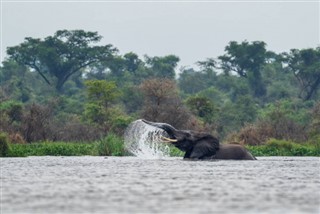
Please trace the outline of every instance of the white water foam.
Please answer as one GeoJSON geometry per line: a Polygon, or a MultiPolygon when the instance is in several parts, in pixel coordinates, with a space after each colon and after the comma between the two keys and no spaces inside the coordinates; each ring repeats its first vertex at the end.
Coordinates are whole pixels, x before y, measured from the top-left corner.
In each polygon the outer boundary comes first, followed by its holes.
{"type": "Polygon", "coordinates": [[[160,138],[162,136],[167,136],[167,133],[161,129],[152,126],[145,123],[141,119],[133,122],[129,125],[125,132],[124,139],[125,137],[125,146],[128,151],[134,155],[140,158],[147,159],[159,159],[169,157],[170,150],[169,146],[162,142],[160,138]]]}

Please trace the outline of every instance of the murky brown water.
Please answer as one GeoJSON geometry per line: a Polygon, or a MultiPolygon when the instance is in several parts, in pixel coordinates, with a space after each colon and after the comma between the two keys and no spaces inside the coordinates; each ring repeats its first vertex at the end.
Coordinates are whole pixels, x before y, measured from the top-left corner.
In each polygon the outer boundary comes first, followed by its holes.
{"type": "Polygon", "coordinates": [[[260,157],[258,161],[199,161],[195,162],[184,161],[179,158],[168,158],[161,160],[145,160],[134,157],[48,157],[4,158],[0,159],[1,169],[1,214],[12,213],[282,213],[320,213],[320,159],[313,157],[260,157]]]}

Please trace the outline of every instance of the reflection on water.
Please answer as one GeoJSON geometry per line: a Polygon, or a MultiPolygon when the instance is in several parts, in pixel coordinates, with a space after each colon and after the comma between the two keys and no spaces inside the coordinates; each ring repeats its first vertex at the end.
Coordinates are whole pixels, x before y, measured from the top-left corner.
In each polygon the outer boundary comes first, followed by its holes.
{"type": "Polygon", "coordinates": [[[167,158],[159,160],[145,160],[135,157],[40,157],[18,158],[1,158],[1,213],[143,213],[249,213],[319,213],[320,191],[319,158],[311,157],[296,158],[288,157],[270,157],[260,158],[256,161],[184,161],[179,158],[167,158]]]}

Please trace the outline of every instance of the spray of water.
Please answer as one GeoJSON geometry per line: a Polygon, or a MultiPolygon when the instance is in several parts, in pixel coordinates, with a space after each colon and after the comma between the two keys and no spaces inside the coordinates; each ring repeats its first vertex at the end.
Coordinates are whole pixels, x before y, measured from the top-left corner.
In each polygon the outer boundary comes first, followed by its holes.
{"type": "Polygon", "coordinates": [[[170,148],[166,144],[161,141],[160,136],[167,136],[166,132],[161,129],[151,126],[145,123],[141,120],[136,120],[129,125],[125,132],[125,146],[127,150],[134,155],[141,158],[148,159],[158,159],[168,157],[170,152],[170,148]]]}

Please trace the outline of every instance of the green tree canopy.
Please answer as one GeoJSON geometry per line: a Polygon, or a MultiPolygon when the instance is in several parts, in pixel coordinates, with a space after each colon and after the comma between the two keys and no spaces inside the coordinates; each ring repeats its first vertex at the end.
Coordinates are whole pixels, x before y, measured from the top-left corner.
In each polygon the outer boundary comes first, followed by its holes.
{"type": "Polygon", "coordinates": [[[52,36],[46,37],[44,40],[27,37],[24,42],[17,46],[7,48],[7,55],[18,62],[27,66],[39,73],[46,83],[50,85],[54,84],[57,91],[62,92],[64,83],[70,78],[70,76],[80,71],[91,64],[110,59],[117,50],[110,45],[100,46],[93,46],[92,44],[99,42],[102,37],[97,34],[97,32],[86,32],[82,30],[75,30],[71,31],[65,30],[59,30],[52,36]]]}
{"type": "Polygon", "coordinates": [[[247,78],[249,84],[251,88],[254,92],[254,95],[258,97],[262,96],[266,94],[266,89],[261,77],[261,70],[269,58],[271,57],[272,53],[266,50],[266,43],[259,41],[255,41],[251,43],[245,41],[239,44],[235,41],[231,41],[228,46],[225,47],[226,54],[218,57],[220,61],[219,68],[223,70],[225,74],[230,74],[230,72],[235,72],[241,77],[247,78]]]}
{"type": "Polygon", "coordinates": [[[154,73],[154,76],[158,78],[163,78],[174,79],[175,77],[175,69],[180,59],[177,56],[173,55],[167,55],[169,56],[159,57],[150,57],[146,56],[146,63],[154,73]]]}
{"type": "Polygon", "coordinates": [[[300,89],[300,97],[304,99],[304,100],[308,100],[312,98],[317,92],[319,88],[320,84],[320,46],[315,49],[304,49],[300,50],[296,49],[292,49],[289,53],[283,53],[284,60],[287,64],[286,68],[294,74],[299,83],[300,89]]]}
{"type": "Polygon", "coordinates": [[[187,105],[194,114],[199,117],[203,119],[203,121],[209,123],[213,123],[219,110],[218,109],[210,99],[204,96],[199,96],[195,95],[197,96],[192,96],[187,99],[186,102],[187,105]]]}

